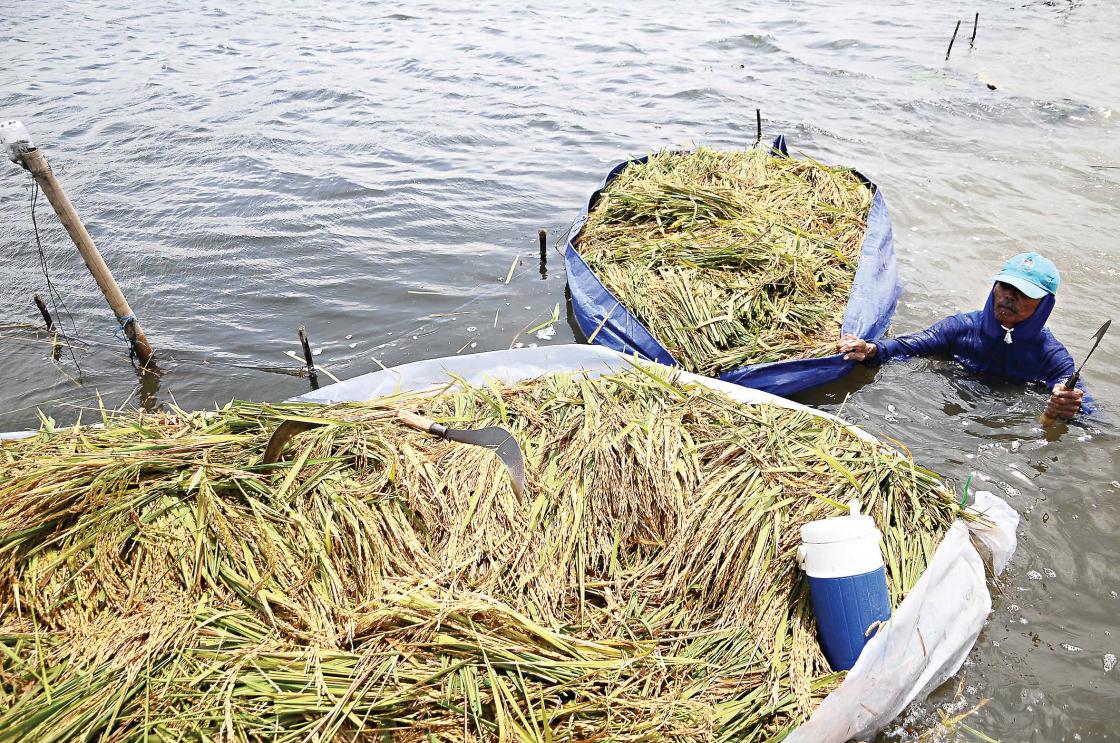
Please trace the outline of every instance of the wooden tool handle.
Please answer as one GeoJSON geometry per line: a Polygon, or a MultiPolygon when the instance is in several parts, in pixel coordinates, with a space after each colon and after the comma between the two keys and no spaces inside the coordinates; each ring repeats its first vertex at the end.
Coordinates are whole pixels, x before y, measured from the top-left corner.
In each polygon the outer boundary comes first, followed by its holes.
{"type": "Polygon", "coordinates": [[[397,415],[398,420],[407,426],[416,430],[427,433],[436,425],[435,421],[406,410],[398,410],[397,415]]]}
{"type": "MultiPolygon", "coordinates": [[[[1045,412],[1040,417],[1040,422],[1043,427],[1050,427],[1061,419],[1050,415],[1045,412]]],[[[1070,390],[1074,389],[1079,378],[1080,370],[1077,370],[1061,387],[1065,390],[1070,390]]]]}

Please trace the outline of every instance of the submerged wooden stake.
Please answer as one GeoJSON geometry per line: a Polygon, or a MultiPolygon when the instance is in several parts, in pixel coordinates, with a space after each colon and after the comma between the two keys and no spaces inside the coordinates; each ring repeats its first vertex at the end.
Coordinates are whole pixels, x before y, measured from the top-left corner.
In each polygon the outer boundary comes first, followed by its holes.
{"type": "Polygon", "coordinates": [[[760,108],[756,108],[756,144],[761,143],[762,134],[762,130],[761,113],[760,108]]]}
{"type": "Polygon", "coordinates": [[[305,326],[301,325],[298,329],[298,334],[304,357],[306,366],[309,376],[311,387],[313,391],[318,389],[317,373],[314,365],[313,358],[309,344],[305,326]]]}
{"type": "Polygon", "coordinates": [[[958,20],[947,51],[946,55],[945,60],[948,61],[950,57],[951,51],[961,24],[961,20],[958,20]]]}
{"type": "Polygon", "coordinates": [[[121,325],[141,365],[146,367],[154,362],[154,355],[140,324],[72,204],[55,177],[51,168],[45,157],[37,147],[22,152],[18,160],[31,174],[51,204],[64,227],[76,246],[83,260],[121,325]]]}
{"type": "Polygon", "coordinates": [[[539,271],[542,279],[547,278],[547,231],[543,229],[538,230],[539,248],[539,271]]]}
{"type": "Polygon", "coordinates": [[[52,351],[51,356],[56,362],[60,354],[60,349],[57,330],[52,317],[44,302],[37,293],[33,295],[34,301],[42,316],[46,326],[47,331],[50,337],[52,346],[52,351]]]}
{"type": "Polygon", "coordinates": [[[33,296],[34,301],[38,308],[45,323],[47,331],[53,334],[55,331],[53,319],[40,296],[36,292],[33,296]]]}
{"type": "Polygon", "coordinates": [[[974,47],[974,44],[977,32],[978,24],[979,13],[977,11],[974,18],[974,25],[970,41],[970,49],[974,47]]]}

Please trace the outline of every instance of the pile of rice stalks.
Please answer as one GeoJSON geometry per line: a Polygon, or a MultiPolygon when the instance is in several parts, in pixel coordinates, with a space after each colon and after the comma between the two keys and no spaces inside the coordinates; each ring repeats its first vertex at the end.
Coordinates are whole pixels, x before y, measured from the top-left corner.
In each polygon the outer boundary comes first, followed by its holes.
{"type": "Polygon", "coordinates": [[[105,414],[104,426],[58,430],[0,446],[0,741],[112,740],[269,741],[386,740],[777,740],[800,723],[843,677],[829,670],[816,641],[807,588],[794,562],[802,522],[845,512],[846,500],[858,494],[886,534],[887,572],[894,602],[915,583],[955,514],[955,500],[930,473],[888,449],[805,412],[737,404],[718,393],[636,369],[596,379],[572,375],[339,405],[233,403],[216,413],[161,415],[105,414]],[[492,452],[419,434],[393,421],[399,407],[422,410],[455,427],[506,425],[527,454],[528,488],[519,498],[492,452]],[[281,464],[260,463],[268,436],[280,420],[296,416],[329,423],[295,438],[281,464]]]}
{"type": "Polygon", "coordinates": [[[728,152],[702,148],[688,153],[664,151],[651,155],[646,163],[629,165],[606,187],[574,244],[589,266],[626,309],[638,318],[686,370],[712,376],[749,364],[833,354],[865,233],[872,192],[850,169],[828,167],[812,160],[771,156],[765,148],[728,152]]]}

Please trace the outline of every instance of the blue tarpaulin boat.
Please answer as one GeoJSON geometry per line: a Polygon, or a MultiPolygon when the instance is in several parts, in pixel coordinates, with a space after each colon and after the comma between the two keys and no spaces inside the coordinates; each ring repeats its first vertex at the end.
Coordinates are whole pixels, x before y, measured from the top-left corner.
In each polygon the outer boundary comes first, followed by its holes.
{"type": "MultiPolygon", "coordinates": [[[[613,167],[582,209],[574,224],[565,247],[565,263],[574,315],[581,330],[594,343],[667,365],[679,366],[668,350],[603,284],[587,265],[574,244],[604,189],[629,165],[645,162],[647,158],[641,157],[621,162],[613,167]]],[[[887,333],[901,290],[893,244],[891,220],[881,191],[874,183],[857,173],[873,194],[857,268],[842,322],[841,334],[851,333],[861,338],[877,338],[887,333]]],[[[782,395],[787,395],[833,381],[845,375],[855,365],[836,354],[831,356],[754,364],[727,371],[718,376],[722,380],[782,395]]],[[[785,137],[780,135],[772,143],[771,152],[774,156],[789,157],[785,137]]]]}

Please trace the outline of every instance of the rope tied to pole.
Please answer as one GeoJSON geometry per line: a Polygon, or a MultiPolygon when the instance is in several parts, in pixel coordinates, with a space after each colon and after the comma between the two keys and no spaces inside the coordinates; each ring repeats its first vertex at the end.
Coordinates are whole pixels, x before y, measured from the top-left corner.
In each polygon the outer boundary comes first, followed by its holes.
{"type": "Polygon", "coordinates": [[[120,323],[121,326],[113,331],[113,335],[119,340],[132,345],[132,341],[130,337],[126,335],[121,335],[121,332],[128,332],[129,327],[129,323],[137,322],[137,315],[124,315],[126,316],[116,318],[116,322],[120,323]]]}
{"type": "Polygon", "coordinates": [[[112,335],[129,344],[129,359],[136,359],[140,354],[137,348],[136,336],[128,337],[129,325],[137,321],[137,315],[126,315],[115,319],[120,324],[120,328],[114,330],[112,335]],[[124,335],[120,335],[123,331],[124,335]]]}

